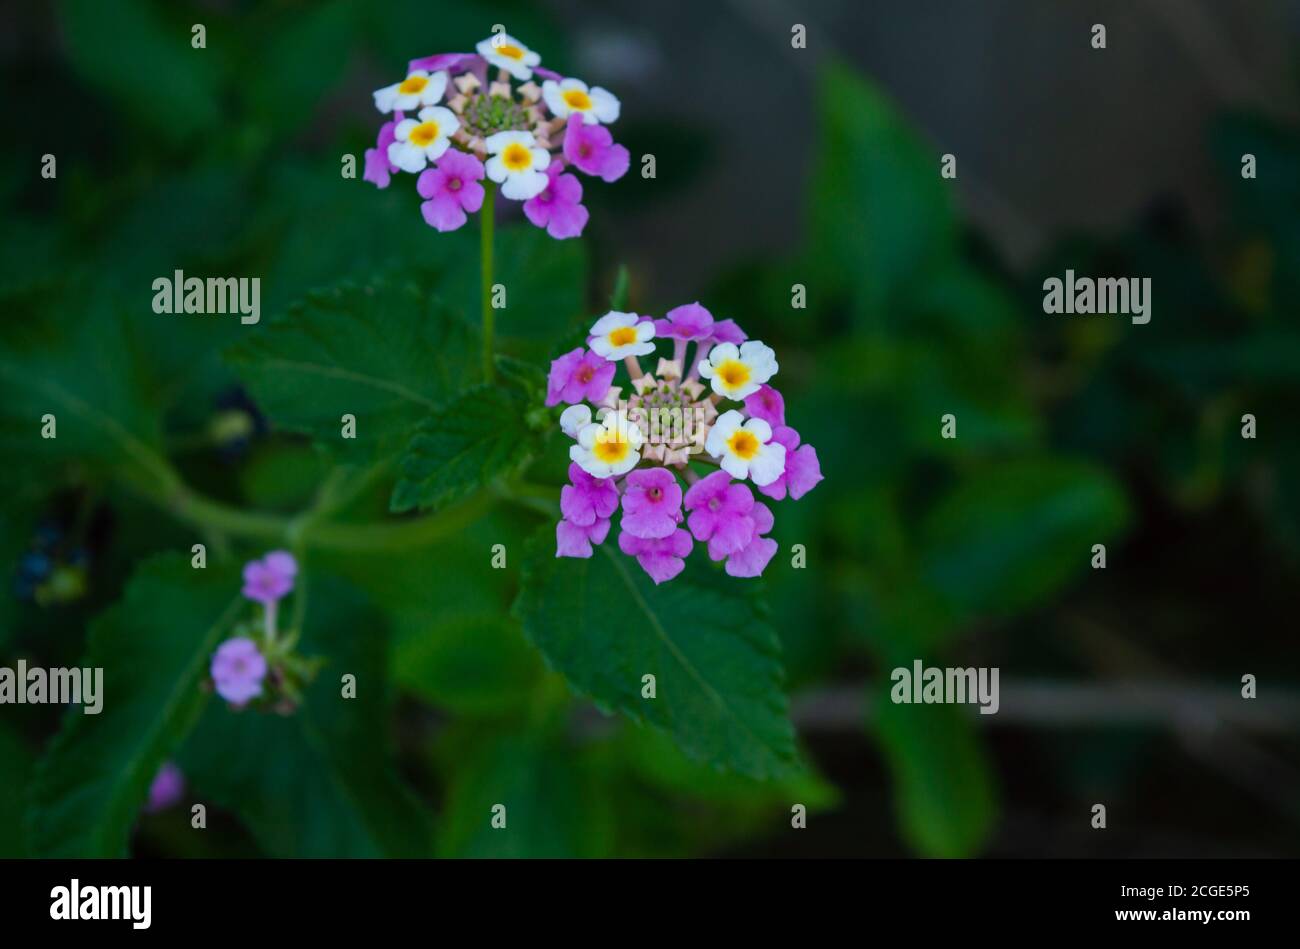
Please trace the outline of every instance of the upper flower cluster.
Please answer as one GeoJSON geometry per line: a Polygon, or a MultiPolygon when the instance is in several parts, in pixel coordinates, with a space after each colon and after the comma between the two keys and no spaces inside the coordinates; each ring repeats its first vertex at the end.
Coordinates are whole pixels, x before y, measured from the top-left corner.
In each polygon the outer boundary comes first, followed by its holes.
{"type": "Polygon", "coordinates": [[[441,232],[456,230],[484,203],[484,177],[500,185],[504,197],[523,203],[528,220],[558,239],[580,236],[588,219],[580,180],[566,171],[569,166],[612,183],[629,169],[628,149],[616,144],[606,126],[619,118],[620,102],[612,93],[540,67],[540,56],[503,32],[477,44],[477,53],[440,54],[411,61],[406,79],[374,92],[376,108],[392,117],[381,127],[375,148],[366,150],[364,179],[384,189],[397,171],[415,173],[425,221],[441,232]]]}
{"type": "Polygon", "coordinates": [[[619,548],[636,559],[657,584],[679,574],[696,541],[706,544],[710,558],[724,561],[727,574],[744,578],[760,575],[778,548],[767,535],[775,522],[770,508],[755,499],[748,481],[770,500],[798,499],[823,479],[816,453],[785,420],[783,396],[769,384],[779,368],[773,349],[748,337],[733,320],[718,320],[695,302],[672,310],[662,319],[615,311],[602,316],[591,328],[587,343],[551,362],[546,405],[568,404],[559,419],[561,430],[575,441],[570,448],[570,484],[561,490],[561,519],[557,525],[557,556],[591,557],[593,545],[606,540],[614,513],[621,509],[619,548]],[[654,372],[643,371],[639,358],[653,355],[659,343],[671,343],[671,355],[659,357],[654,372]],[[613,384],[620,360],[624,363],[631,390],[613,384]],[[717,468],[702,477],[698,468],[717,468]]]}

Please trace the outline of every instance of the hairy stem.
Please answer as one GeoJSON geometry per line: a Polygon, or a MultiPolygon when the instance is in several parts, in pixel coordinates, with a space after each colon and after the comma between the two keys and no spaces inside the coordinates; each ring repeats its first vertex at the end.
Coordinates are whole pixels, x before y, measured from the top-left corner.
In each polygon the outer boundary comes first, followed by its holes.
{"type": "Polygon", "coordinates": [[[398,551],[422,547],[457,533],[476,520],[492,506],[499,497],[494,492],[483,490],[433,516],[364,523],[331,522],[315,515],[323,512],[309,511],[295,517],[242,510],[203,496],[182,482],[177,474],[169,469],[157,482],[136,477],[128,480],[138,493],[180,521],[224,535],[302,549],[322,549],[352,551],[398,551]]]}
{"type": "Polygon", "coordinates": [[[494,378],[494,311],[491,304],[491,297],[493,281],[493,240],[495,187],[490,183],[486,183],[483,202],[480,214],[481,262],[482,353],[484,381],[490,384],[494,378]]]}

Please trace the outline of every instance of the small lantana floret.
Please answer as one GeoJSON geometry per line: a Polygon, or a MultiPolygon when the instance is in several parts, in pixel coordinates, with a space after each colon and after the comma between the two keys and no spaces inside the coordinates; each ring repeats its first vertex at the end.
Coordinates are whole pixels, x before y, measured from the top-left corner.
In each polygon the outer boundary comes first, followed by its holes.
{"type": "Polygon", "coordinates": [[[517,80],[529,80],[532,76],[533,70],[540,62],[540,54],[529,49],[520,41],[507,34],[500,33],[493,37],[479,42],[476,47],[477,52],[489,65],[505,71],[517,80]]]}
{"type": "Polygon", "coordinates": [[[774,351],[758,340],[749,340],[737,346],[731,343],[722,343],[712,348],[699,367],[700,376],[710,381],[712,389],[715,393],[728,399],[743,400],[760,389],[779,369],[774,351]]]}
{"type": "Polygon", "coordinates": [[[640,461],[639,449],[644,439],[641,429],[629,422],[623,412],[607,411],[603,420],[588,424],[579,431],[576,444],[570,450],[570,458],[591,475],[601,478],[617,477],[627,473],[640,461]]]}
{"type": "Polygon", "coordinates": [[[388,147],[389,162],[403,171],[414,173],[422,171],[428,163],[439,159],[450,148],[450,136],[459,128],[459,121],[450,110],[439,106],[431,106],[420,110],[416,119],[404,119],[394,127],[394,140],[388,147]]]}
{"type": "Polygon", "coordinates": [[[412,69],[403,81],[375,91],[374,98],[376,108],[383,113],[390,113],[396,111],[410,111],[437,104],[441,101],[448,83],[448,75],[444,70],[431,74],[425,69],[412,69]]]}
{"type": "Polygon", "coordinates": [[[502,195],[513,200],[526,201],[535,197],[544,190],[549,182],[545,170],[549,164],[549,152],[538,146],[532,133],[525,131],[504,131],[495,134],[487,139],[485,144],[491,156],[486,164],[487,175],[493,181],[502,185],[502,195]]]}
{"type": "Polygon", "coordinates": [[[772,440],[772,429],[767,422],[759,418],[745,419],[741,411],[731,410],[719,416],[712,428],[706,442],[706,451],[719,460],[722,469],[739,480],[750,479],[757,486],[772,484],[784,471],[786,450],[783,445],[772,440]]]}
{"type": "Polygon", "coordinates": [[[542,83],[542,97],[556,118],[567,119],[572,115],[578,115],[585,124],[608,124],[617,120],[620,113],[620,102],[614,95],[601,87],[590,88],[582,80],[571,78],[558,81],[548,80],[542,83]]]}
{"type": "Polygon", "coordinates": [[[655,350],[654,342],[655,328],[653,321],[642,321],[637,314],[612,311],[593,323],[589,336],[589,344],[593,352],[608,360],[615,361],[627,358],[647,355],[655,350]]]}

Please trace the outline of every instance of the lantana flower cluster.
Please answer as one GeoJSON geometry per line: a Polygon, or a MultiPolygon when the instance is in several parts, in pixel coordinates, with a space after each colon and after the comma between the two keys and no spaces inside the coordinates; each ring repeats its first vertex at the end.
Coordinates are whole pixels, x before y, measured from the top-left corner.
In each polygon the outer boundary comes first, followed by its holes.
{"type": "Polygon", "coordinates": [[[272,551],[259,560],[250,561],[243,569],[243,597],[261,606],[260,623],[256,618],[236,624],[233,635],[220,645],[211,659],[210,672],[212,684],[218,694],[235,708],[242,708],[252,702],[288,714],[300,703],[303,687],[314,677],[319,662],[299,656],[295,650],[299,633],[293,630],[282,636],[278,628],[279,605],[293,590],[298,570],[296,559],[288,551],[272,551]]]}
{"type": "Polygon", "coordinates": [[[567,405],[558,419],[563,433],[571,439],[569,484],[562,489],[555,556],[586,558],[609,537],[613,515],[620,514],[618,548],[635,559],[657,585],[678,575],[697,542],[734,577],[760,576],[776,552],[773,511],[753,491],[770,500],[799,499],[823,479],[817,455],[786,422],[783,396],[770,383],[780,369],[772,348],[749,338],[733,320],[717,320],[698,302],[675,308],[659,319],[628,312],[608,312],[591,327],[587,343],[553,360],[548,377],[547,406],[567,405]],[[627,385],[614,385],[620,363],[625,369],[627,385]],[[644,370],[642,360],[653,358],[653,371],[644,370]]]}
{"type": "Polygon", "coordinates": [[[607,126],[619,118],[620,102],[611,92],[541,67],[539,54],[502,32],[477,44],[477,53],[444,53],[410,61],[406,78],[373,93],[376,107],[390,118],[380,129],[375,148],[366,150],[364,179],[384,189],[397,172],[416,174],[423,216],[429,225],[442,232],[458,230],[484,203],[484,177],[498,184],[504,197],[522,203],[526,218],[558,240],[581,235],[589,216],[582,203],[583,185],[570,168],[611,183],[627,172],[630,158],[627,148],[616,144],[607,126]]]}

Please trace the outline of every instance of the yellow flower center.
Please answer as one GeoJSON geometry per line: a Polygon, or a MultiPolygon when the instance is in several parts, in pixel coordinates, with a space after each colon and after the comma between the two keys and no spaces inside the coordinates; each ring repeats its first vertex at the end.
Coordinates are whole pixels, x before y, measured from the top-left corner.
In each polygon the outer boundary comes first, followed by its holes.
{"type": "Polygon", "coordinates": [[[409,139],[412,143],[421,147],[426,147],[438,138],[439,126],[437,122],[430,120],[415,126],[410,133],[409,139]]]}
{"type": "Polygon", "coordinates": [[[399,92],[405,95],[413,95],[421,93],[429,83],[428,77],[408,76],[399,86],[399,92]]]}
{"type": "Polygon", "coordinates": [[[562,97],[568,106],[572,109],[582,111],[590,110],[592,107],[592,101],[587,92],[576,89],[572,89],[564,92],[562,97]]]}
{"type": "Polygon", "coordinates": [[[732,452],[741,459],[748,461],[756,456],[761,446],[756,436],[744,429],[737,429],[728,440],[728,444],[732,452]]]}
{"type": "Polygon", "coordinates": [[[515,60],[521,60],[525,55],[524,50],[517,46],[510,44],[504,44],[495,48],[498,54],[499,54],[515,60]]]}
{"type": "Polygon", "coordinates": [[[751,374],[748,366],[738,360],[727,360],[717,368],[717,374],[722,380],[725,386],[732,389],[740,388],[750,380],[751,374]]]}
{"type": "Polygon", "coordinates": [[[519,143],[510,143],[502,153],[502,160],[508,170],[517,172],[531,169],[533,162],[532,152],[524,145],[519,143]]]}
{"type": "Polygon", "coordinates": [[[618,347],[631,344],[637,342],[637,333],[634,327],[626,326],[628,327],[619,327],[611,331],[608,335],[608,339],[612,346],[618,347]]]}
{"type": "Polygon", "coordinates": [[[626,458],[631,449],[629,441],[612,438],[608,440],[597,440],[594,445],[593,450],[595,457],[604,463],[615,464],[626,458]]]}

